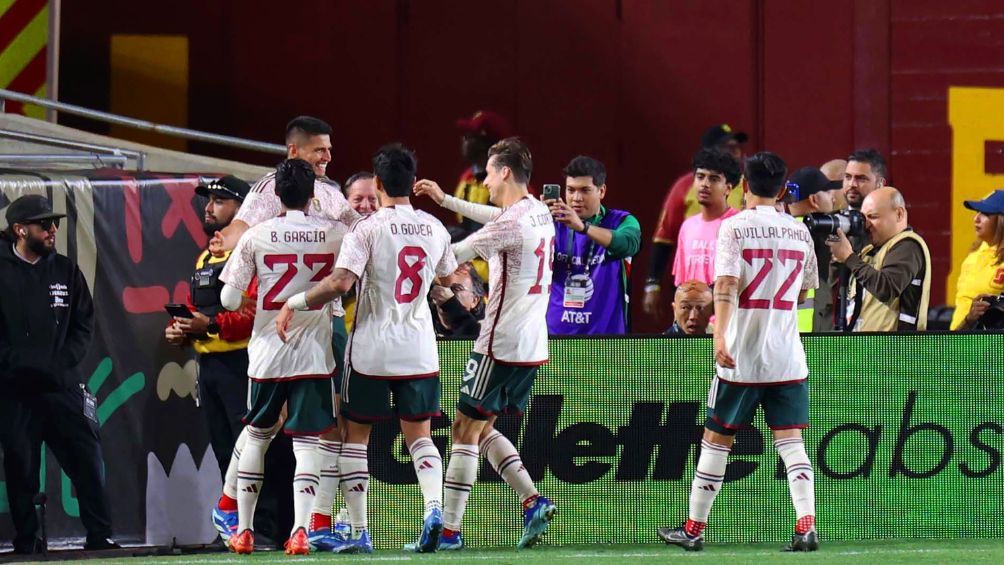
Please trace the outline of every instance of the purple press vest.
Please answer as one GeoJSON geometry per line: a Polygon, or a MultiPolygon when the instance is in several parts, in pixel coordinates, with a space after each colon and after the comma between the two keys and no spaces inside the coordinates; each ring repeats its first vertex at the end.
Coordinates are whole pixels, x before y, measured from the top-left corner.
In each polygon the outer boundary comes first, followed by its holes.
{"type": "MultiPolygon", "coordinates": [[[[593,242],[588,236],[574,232],[565,225],[555,222],[556,233],[553,278],[547,315],[548,330],[550,335],[622,334],[626,332],[626,264],[624,259],[607,258],[606,249],[593,242]],[[564,308],[565,284],[568,276],[584,276],[586,256],[591,246],[593,250],[589,275],[591,291],[587,285],[586,301],[583,308],[564,308]],[[573,247],[571,273],[569,273],[569,237],[573,238],[573,247]]],[[[608,209],[597,226],[614,231],[629,213],[622,210],[608,209]]]]}

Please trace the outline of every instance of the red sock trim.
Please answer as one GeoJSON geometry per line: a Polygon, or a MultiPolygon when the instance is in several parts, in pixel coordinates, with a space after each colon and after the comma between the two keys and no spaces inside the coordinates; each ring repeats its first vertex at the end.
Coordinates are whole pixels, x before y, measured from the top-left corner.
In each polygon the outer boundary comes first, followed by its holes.
{"type": "Polygon", "coordinates": [[[684,527],[685,532],[692,537],[696,537],[701,535],[703,531],[706,526],[706,523],[692,520],[688,519],[684,527]]]}
{"type": "Polygon", "coordinates": [[[815,520],[814,515],[807,515],[798,519],[796,523],[795,530],[795,534],[801,535],[806,533],[814,528],[815,524],[815,520]]]}
{"type": "Polygon", "coordinates": [[[312,513],[310,519],[310,530],[313,531],[324,530],[331,531],[331,518],[329,515],[318,513],[312,513]]]}
{"type": "Polygon", "coordinates": [[[528,509],[539,497],[539,493],[531,496],[522,502],[522,505],[524,509],[528,509]]]}
{"type": "Polygon", "coordinates": [[[452,530],[444,527],[443,532],[443,536],[450,537],[461,534],[459,530],[452,530]]]}
{"type": "Polygon", "coordinates": [[[218,501],[218,505],[222,511],[233,512],[238,510],[237,501],[236,499],[230,497],[225,494],[223,494],[218,501]]]}

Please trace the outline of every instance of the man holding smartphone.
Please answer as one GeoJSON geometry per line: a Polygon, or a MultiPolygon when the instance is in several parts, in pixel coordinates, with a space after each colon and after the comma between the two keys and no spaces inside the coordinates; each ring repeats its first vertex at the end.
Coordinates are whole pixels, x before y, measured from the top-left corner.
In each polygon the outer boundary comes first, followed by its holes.
{"type": "Polygon", "coordinates": [[[630,331],[629,292],[629,274],[632,257],[639,252],[641,239],[640,226],[636,218],[627,211],[605,208],[601,202],[607,191],[605,166],[599,160],[580,155],[571,160],[564,170],[566,177],[566,199],[550,198],[546,186],[544,200],[548,204],[555,222],[556,238],[552,253],[554,274],[547,316],[549,335],[599,335],[622,334],[630,331]]]}

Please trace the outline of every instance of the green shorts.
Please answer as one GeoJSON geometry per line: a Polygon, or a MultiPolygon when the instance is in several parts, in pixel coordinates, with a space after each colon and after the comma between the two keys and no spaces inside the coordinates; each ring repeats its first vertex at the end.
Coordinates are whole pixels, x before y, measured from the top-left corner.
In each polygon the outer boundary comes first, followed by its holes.
{"type": "Polygon", "coordinates": [[[336,425],[334,406],[334,389],[330,378],[310,379],[259,381],[250,381],[248,410],[243,420],[245,424],[264,429],[270,429],[278,421],[283,405],[287,404],[287,417],[283,427],[287,435],[319,435],[333,429],[336,425]]]}
{"type": "Polygon", "coordinates": [[[338,316],[332,317],[332,346],[333,354],[336,365],[336,369],[331,378],[334,384],[334,390],[340,394],[341,384],[341,375],[344,370],[344,359],[348,336],[345,324],[344,317],[338,316]]]}
{"type": "Polygon", "coordinates": [[[440,414],[440,403],[441,389],[439,375],[431,377],[394,379],[369,377],[352,371],[350,365],[346,370],[341,389],[341,409],[344,417],[355,422],[366,424],[395,418],[407,421],[424,421],[440,414]]]}
{"type": "Polygon", "coordinates": [[[485,420],[492,416],[510,413],[523,414],[529,401],[530,392],[539,368],[537,365],[530,366],[512,365],[495,361],[479,353],[472,352],[466,366],[457,406],[458,411],[473,419],[485,420]]]}
{"type": "Polygon", "coordinates": [[[765,421],[772,430],[807,428],[809,419],[809,393],[807,380],[785,384],[752,386],[723,381],[716,376],[712,382],[708,396],[706,428],[721,434],[732,435],[751,422],[758,406],[763,406],[765,421]]]}

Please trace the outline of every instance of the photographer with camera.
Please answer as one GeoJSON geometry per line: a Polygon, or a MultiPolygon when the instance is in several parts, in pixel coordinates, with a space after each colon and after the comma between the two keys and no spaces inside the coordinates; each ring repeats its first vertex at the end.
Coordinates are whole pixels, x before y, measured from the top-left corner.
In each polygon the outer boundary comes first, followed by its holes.
{"type": "Polygon", "coordinates": [[[956,331],[998,329],[1004,329],[1004,257],[1004,190],[996,190],[983,200],[963,202],[965,207],[976,212],[974,220],[977,242],[962,264],[957,282],[956,307],[949,329],[956,331]]]}
{"type": "Polygon", "coordinates": [[[834,262],[846,264],[851,274],[851,282],[848,291],[848,327],[853,331],[926,331],[931,281],[931,257],[925,241],[908,226],[908,215],[902,194],[892,186],[877,189],[864,198],[861,209],[864,219],[864,229],[870,241],[859,253],[855,254],[843,228],[839,229],[827,240],[834,262]]]}
{"type": "MultiPolygon", "coordinates": [[[[798,220],[810,218],[807,224],[811,226],[829,217],[834,211],[834,184],[821,170],[814,167],[804,167],[791,174],[786,184],[788,200],[787,212],[798,220]]],[[[806,301],[798,305],[798,329],[804,333],[813,332],[834,331],[831,287],[827,282],[826,270],[821,268],[819,289],[809,289],[806,301]]],[[[830,234],[829,230],[820,233],[810,228],[818,263],[826,266],[830,259],[829,249],[825,244],[825,236],[830,234]]]]}

